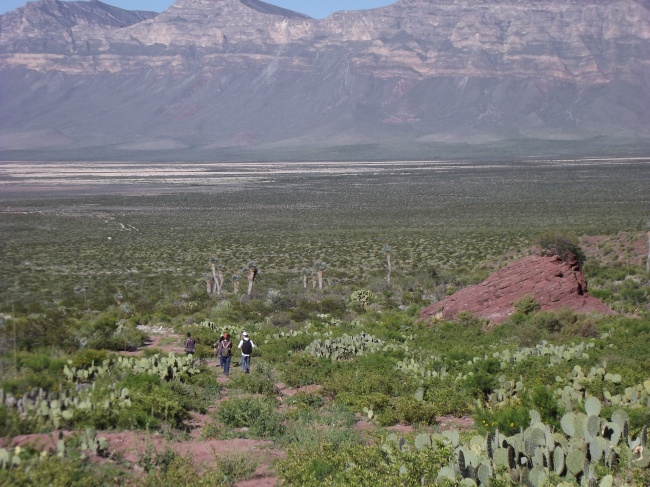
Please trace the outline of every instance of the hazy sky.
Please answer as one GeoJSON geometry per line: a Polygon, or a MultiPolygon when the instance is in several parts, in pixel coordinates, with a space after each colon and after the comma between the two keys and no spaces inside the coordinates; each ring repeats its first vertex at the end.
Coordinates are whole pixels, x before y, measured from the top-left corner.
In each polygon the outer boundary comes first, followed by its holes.
{"type": "MultiPolygon", "coordinates": [[[[323,18],[336,11],[343,10],[350,10],[369,9],[389,5],[397,0],[265,0],[269,3],[303,13],[315,18],[323,18]]],[[[129,10],[142,10],[163,11],[175,2],[175,0],[101,0],[105,3],[129,10]]],[[[25,0],[0,0],[0,14],[23,6],[28,2],[25,0]]]]}

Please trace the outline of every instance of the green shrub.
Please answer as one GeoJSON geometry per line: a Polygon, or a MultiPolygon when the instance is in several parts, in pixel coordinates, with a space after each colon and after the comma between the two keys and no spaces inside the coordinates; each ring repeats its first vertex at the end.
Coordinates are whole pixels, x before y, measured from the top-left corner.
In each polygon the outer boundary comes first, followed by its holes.
{"type": "Polygon", "coordinates": [[[18,352],[16,355],[16,362],[18,369],[27,368],[34,372],[40,372],[49,369],[51,360],[48,356],[43,353],[18,352]]]}
{"type": "Polygon", "coordinates": [[[202,465],[196,465],[190,455],[184,456],[177,455],[163,468],[153,470],[153,472],[140,483],[149,487],[169,487],[184,486],[189,487],[210,486],[225,487],[233,485],[232,480],[225,478],[223,472],[218,468],[207,468],[202,465]]]}
{"type": "Polygon", "coordinates": [[[415,386],[411,379],[396,369],[395,365],[397,361],[393,356],[385,353],[377,353],[357,357],[355,361],[340,364],[333,370],[330,377],[326,379],[323,385],[323,393],[335,397],[344,392],[355,394],[360,396],[370,394],[383,394],[393,398],[408,392],[415,392],[415,386]]]}
{"type": "Polygon", "coordinates": [[[526,398],[525,404],[531,409],[533,409],[539,412],[543,422],[548,425],[559,429],[561,418],[565,411],[561,408],[556,399],[552,390],[543,385],[539,385],[532,388],[529,398],[526,398]]]}
{"type": "MultiPolygon", "coordinates": [[[[322,383],[332,370],[332,362],[327,359],[319,359],[309,355],[298,353],[287,357],[286,361],[281,368],[283,381],[287,385],[291,387],[299,387],[316,383],[322,383]]],[[[310,341],[311,337],[305,337],[310,341]]]]}
{"type": "Polygon", "coordinates": [[[423,399],[435,409],[437,415],[454,415],[458,416],[466,414],[471,411],[472,397],[462,388],[457,385],[453,379],[449,378],[444,380],[435,379],[424,383],[425,395],[423,399]]]}
{"type": "MultiPolygon", "coordinates": [[[[158,375],[141,374],[128,376],[119,384],[118,388],[126,387],[130,390],[131,406],[114,410],[105,410],[101,408],[96,408],[86,414],[85,423],[100,429],[120,427],[132,429],[141,429],[156,428],[162,424],[168,425],[175,428],[181,428],[184,421],[189,418],[189,410],[194,409],[195,405],[193,400],[182,393],[174,390],[177,386],[162,382],[158,375]]],[[[104,400],[110,389],[106,388],[97,388],[93,395],[93,402],[99,402],[104,400]]]]}
{"type": "Polygon", "coordinates": [[[0,437],[6,438],[24,434],[37,433],[38,424],[35,418],[21,418],[17,410],[13,408],[9,408],[4,405],[0,405],[0,437]]]}
{"type": "Polygon", "coordinates": [[[112,335],[91,340],[87,343],[89,348],[110,350],[115,351],[135,351],[146,343],[149,338],[146,333],[134,327],[130,326],[118,333],[112,335]]]}
{"type": "Polygon", "coordinates": [[[217,413],[217,419],[230,428],[248,428],[251,435],[255,437],[270,438],[279,436],[283,433],[284,427],[282,421],[282,417],[277,411],[277,405],[276,401],[270,399],[255,397],[247,398],[235,398],[224,400],[219,406],[217,413]]]}
{"type": "Polygon", "coordinates": [[[0,470],[0,485],[10,485],[16,487],[39,486],[69,486],[100,487],[114,482],[121,483],[123,479],[119,479],[119,475],[112,478],[104,477],[102,470],[97,468],[93,463],[76,459],[64,458],[59,458],[54,455],[43,459],[33,458],[23,462],[20,467],[12,470],[0,470]]]}
{"type": "Polygon", "coordinates": [[[402,423],[414,425],[432,425],[436,423],[436,417],[438,413],[436,405],[416,400],[414,397],[400,397],[392,402],[390,411],[379,415],[378,419],[381,424],[387,426],[393,425],[398,423],[402,423]]]}
{"type": "Polygon", "coordinates": [[[503,433],[507,435],[513,435],[519,432],[521,428],[526,428],[530,422],[529,407],[519,404],[515,404],[494,410],[482,409],[477,409],[474,414],[474,420],[478,430],[484,434],[497,428],[503,433]]]}
{"type": "Polygon", "coordinates": [[[238,453],[231,453],[217,458],[217,469],[223,476],[224,482],[231,484],[235,482],[249,478],[254,473],[258,466],[258,462],[248,454],[238,453]]]}
{"type": "Polygon", "coordinates": [[[583,265],[586,259],[585,254],[579,246],[577,237],[556,231],[548,231],[538,236],[536,242],[540,248],[542,255],[556,255],[564,262],[576,260],[579,266],[583,265]]]}
{"type": "Polygon", "coordinates": [[[327,485],[433,485],[441,468],[447,464],[451,458],[452,453],[450,448],[443,447],[436,449],[428,448],[413,452],[400,449],[396,444],[390,442],[383,445],[334,445],[324,442],[308,449],[300,445],[289,448],[286,459],[280,461],[277,465],[278,474],[283,482],[289,485],[299,485],[307,487],[327,485]]]}
{"type": "Polygon", "coordinates": [[[482,370],[477,370],[472,375],[468,375],[463,384],[463,385],[474,397],[478,397],[485,400],[489,394],[498,386],[498,381],[497,377],[482,370]]]}
{"type": "Polygon", "coordinates": [[[84,349],[75,354],[72,358],[72,367],[83,368],[89,367],[93,363],[96,365],[100,364],[107,359],[108,355],[105,350],[84,349]]]}
{"type": "Polygon", "coordinates": [[[57,387],[64,379],[60,373],[53,373],[49,370],[38,373],[35,373],[30,370],[26,373],[12,377],[1,382],[0,384],[6,393],[11,392],[16,398],[32,390],[41,388],[45,390],[52,390],[57,387]]]}
{"type": "Polygon", "coordinates": [[[514,305],[515,310],[524,314],[529,314],[539,310],[540,309],[540,305],[531,294],[527,294],[515,302],[514,305]]]}
{"type": "Polygon", "coordinates": [[[234,376],[229,383],[229,388],[239,389],[248,393],[257,394],[273,397],[277,396],[279,393],[278,389],[269,375],[258,369],[254,369],[250,374],[234,376]]]}

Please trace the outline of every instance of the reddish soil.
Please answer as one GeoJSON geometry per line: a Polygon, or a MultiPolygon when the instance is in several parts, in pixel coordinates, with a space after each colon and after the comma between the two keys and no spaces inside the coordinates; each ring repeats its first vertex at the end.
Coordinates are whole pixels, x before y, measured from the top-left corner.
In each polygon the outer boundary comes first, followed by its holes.
{"type": "Polygon", "coordinates": [[[260,440],[240,439],[240,438],[224,440],[195,440],[177,442],[165,438],[160,434],[152,435],[140,432],[127,431],[115,433],[111,432],[98,433],[98,436],[104,436],[109,442],[111,454],[117,454],[129,462],[136,464],[148,448],[162,454],[168,448],[180,455],[187,455],[192,457],[197,464],[211,464],[220,456],[233,453],[247,453],[255,456],[255,458],[268,460],[281,457],[282,453],[271,449],[272,442],[260,440]]]}
{"type": "Polygon", "coordinates": [[[322,386],[316,384],[294,388],[289,387],[282,383],[278,383],[276,386],[280,392],[281,396],[293,396],[299,393],[303,393],[307,394],[316,393],[321,390],[322,386]]]}
{"type": "MultiPolygon", "coordinates": [[[[109,456],[119,458],[136,466],[143,457],[145,452],[161,454],[170,449],[179,455],[191,457],[197,465],[213,465],[217,458],[234,453],[250,455],[256,459],[260,464],[252,479],[238,483],[237,486],[274,486],[278,482],[271,467],[274,461],[284,457],[284,452],[272,448],[273,443],[269,441],[245,439],[212,440],[200,440],[197,435],[192,435],[193,439],[186,441],[176,441],[166,438],[159,434],[149,434],[142,432],[127,431],[123,432],[104,432],[98,431],[96,437],[105,437],[109,443],[109,456]]],[[[48,450],[55,453],[58,439],[58,432],[47,434],[21,435],[10,439],[4,438],[0,440],[0,445],[5,448],[13,448],[17,446],[33,448],[40,451],[48,450]]],[[[73,432],[64,432],[64,437],[72,436],[73,432]]],[[[95,458],[99,462],[106,461],[101,458],[95,458]]]]}
{"type": "Polygon", "coordinates": [[[436,419],[440,431],[452,430],[457,429],[461,431],[466,431],[470,430],[474,428],[474,421],[471,417],[465,416],[460,417],[448,416],[440,416],[436,418],[436,419]]]}
{"type": "Polygon", "coordinates": [[[121,352],[122,355],[129,356],[139,356],[145,348],[158,348],[166,353],[173,352],[178,355],[185,353],[182,343],[183,343],[182,336],[171,333],[150,333],[149,335],[150,339],[143,347],[133,352],[121,352]],[[168,339],[173,338],[177,339],[177,343],[168,343],[160,347],[160,342],[164,339],[168,339]]]}
{"type": "MultiPolygon", "coordinates": [[[[58,432],[52,432],[54,433],[42,434],[20,435],[10,438],[0,438],[0,447],[5,448],[15,448],[16,446],[25,447],[30,447],[39,451],[56,451],[56,448],[58,440],[58,432]]],[[[63,433],[64,439],[70,436],[74,433],[65,431],[63,433]]]]}

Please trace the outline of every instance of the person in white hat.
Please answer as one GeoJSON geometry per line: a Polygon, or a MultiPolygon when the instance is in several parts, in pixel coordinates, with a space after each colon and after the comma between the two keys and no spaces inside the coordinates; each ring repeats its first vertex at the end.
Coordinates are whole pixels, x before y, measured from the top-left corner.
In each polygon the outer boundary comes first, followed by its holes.
{"type": "Polygon", "coordinates": [[[242,332],[242,338],[238,346],[242,353],[242,360],[241,365],[243,370],[245,374],[250,374],[250,366],[252,351],[255,345],[249,337],[247,332],[242,332]]]}

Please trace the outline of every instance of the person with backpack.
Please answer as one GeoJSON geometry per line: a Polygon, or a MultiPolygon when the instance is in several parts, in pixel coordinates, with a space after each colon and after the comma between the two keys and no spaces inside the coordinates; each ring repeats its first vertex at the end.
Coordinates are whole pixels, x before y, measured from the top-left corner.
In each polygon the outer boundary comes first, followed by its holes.
{"type": "Polygon", "coordinates": [[[248,336],[247,332],[242,332],[242,339],[239,344],[237,348],[241,349],[242,357],[241,367],[245,374],[250,374],[250,366],[252,351],[255,345],[252,341],[248,336]]]}
{"type": "Polygon", "coordinates": [[[190,332],[188,332],[187,335],[187,339],[186,339],[184,344],[186,355],[192,355],[195,353],[196,347],[196,340],[192,337],[190,332]]]}
{"type": "Polygon", "coordinates": [[[223,367],[222,348],[221,349],[224,338],[224,337],[223,333],[219,338],[217,342],[213,345],[213,349],[216,353],[220,367],[223,367]]]}
{"type": "Polygon", "coordinates": [[[223,341],[221,343],[221,356],[223,367],[224,375],[229,376],[230,365],[232,352],[232,343],[229,334],[225,332],[223,341]]]}

